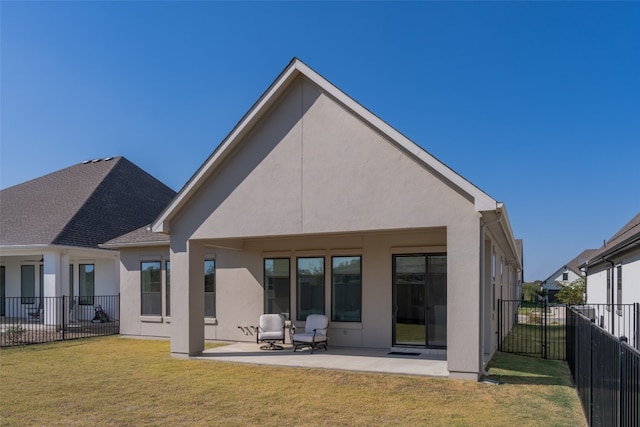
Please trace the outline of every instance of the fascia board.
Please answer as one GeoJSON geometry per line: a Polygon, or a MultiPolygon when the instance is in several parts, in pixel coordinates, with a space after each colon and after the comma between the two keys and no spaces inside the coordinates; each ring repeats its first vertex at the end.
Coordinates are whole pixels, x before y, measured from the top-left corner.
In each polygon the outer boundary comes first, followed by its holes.
{"type": "Polygon", "coordinates": [[[42,253],[48,251],[57,251],[63,253],[82,253],[100,255],[111,254],[115,253],[113,249],[107,249],[89,248],[77,246],[52,245],[44,244],[37,244],[35,245],[4,245],[0,246],[0,256],[15,256],[30,255],[36,253],[42,253]]]}

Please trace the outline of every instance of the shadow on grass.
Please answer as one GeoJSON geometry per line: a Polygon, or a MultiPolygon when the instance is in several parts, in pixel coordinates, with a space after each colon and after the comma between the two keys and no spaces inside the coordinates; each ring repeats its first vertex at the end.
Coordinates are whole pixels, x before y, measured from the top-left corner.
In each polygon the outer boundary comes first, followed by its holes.
{"type": "Polygon", "coordinates": [[[566,362],[555,360],[549,360],[505,353],[497,352],[492,359],[488,366],[488,371],[490,375],[490,379],[495,380],[502,384],[552,385],[572,386],[572,383],[566,362]]]}

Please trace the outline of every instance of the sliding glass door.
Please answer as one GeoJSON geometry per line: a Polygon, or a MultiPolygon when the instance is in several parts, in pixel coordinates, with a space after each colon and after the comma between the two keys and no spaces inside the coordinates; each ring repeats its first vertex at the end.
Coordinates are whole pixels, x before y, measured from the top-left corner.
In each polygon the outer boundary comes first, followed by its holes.
{"type": "Polygon", "coordinates": [[[393,255],[393,346],[404,346],[438,348],[446,348],[447,287],[446,272],[446,254],[416,254],[412,255],[393,255]]]}

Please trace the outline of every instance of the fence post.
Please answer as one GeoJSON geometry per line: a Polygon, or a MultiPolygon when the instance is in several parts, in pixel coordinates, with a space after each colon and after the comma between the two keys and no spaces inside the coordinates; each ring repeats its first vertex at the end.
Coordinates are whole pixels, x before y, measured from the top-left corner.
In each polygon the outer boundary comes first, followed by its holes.
{"type": "Polygon", "coordinates": [[[589,375],[589,385],[590,403],[589,414],[588,425],[592,426],[593,417],[594,405],[593,396],[594,398],[593,387],[593,376],[594,354],[597,354],[593,347],[593,333],[595,326],[595,319],[591,318],[589,326],[589,344],[590,352],[589,375]]]}
{"type": "Polygon", "coordinates": [[[542,301],[542,305],[541,309],[542,313],[542,326],[543,330],[541,336],[542,334],[542,356],[544,359],[548,359],[547,336],[548,315],[547,310],[547,302],[544,298],[542,301]]]}
{"type": "Polygon", "coordinates": [[[626,418],[623,416],[626,412],[626,402],[623,401],[623,397],[622,390],[625,389],[626,383],[626,376],[624,359],[625,355],[625,345],[628,341],[627,337],[621,336],[619,340],[619,372],[620,380],[617,391],[618,397],[617,420],[617,426],[626,426],[626,418]]]}
{"type": "Polygon", "coordinates": [[[502,352],[502,321],[501,323],[503,306],[501,299],[498,299],[498,350],[502,352]]]}
{"type": "Polygon", "coordinates": [[[62,303],[61,304],[62,308],[61,321],[61,326],[62,340],[66,339],[65,338],[65,324],[66,326],[65,316],[66,310],[65,297],[64,294],[61,298],[62,303]]]}
{"type": "Polygon", "coordinates": [[[639,350],[640,350],[640,303],[637,302],[633,304],[635,314],[634,316],[635,320],[633,323],[633,334],[635,339],[633,340],[635,341],[633,346],[639,350]]]}

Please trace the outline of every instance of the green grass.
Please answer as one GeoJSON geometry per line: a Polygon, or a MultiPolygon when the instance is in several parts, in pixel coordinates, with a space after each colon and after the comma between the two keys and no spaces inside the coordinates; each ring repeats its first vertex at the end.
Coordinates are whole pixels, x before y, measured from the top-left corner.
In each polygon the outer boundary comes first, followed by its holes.
{"type": "MultiPolygon", "coordinates": [[[[502,344],[502,350],[506,352],[541,357],[542,353],[542,326],[533,324],[521,324],[513,325],[513,328],[505,338],[502,344]]],[[[566,327],[563,325],[548,325],[546,338],[547,354],[548,359],[563,360],[565,357],[565,351],[566,327]]]]}
{"type": "Polygon", "coordinates": [[[581,426],[585,425],[578,399],[572,386],[565,363],[498,354],[490,366],[490,371],[502,384],[497,386],[479,382],[392,375],[355,373],[340,371],[248,365],[210,361],[174,359],[169,355],[169,342],[106,337],[83,340],[1,349],[0,357],[0,425],[5,426],[69,426],[80,425],[134,426],[219,425],[229,426],[276,425],[321,425],[344,426],[377,425],[482,426],[581,426]]]}

